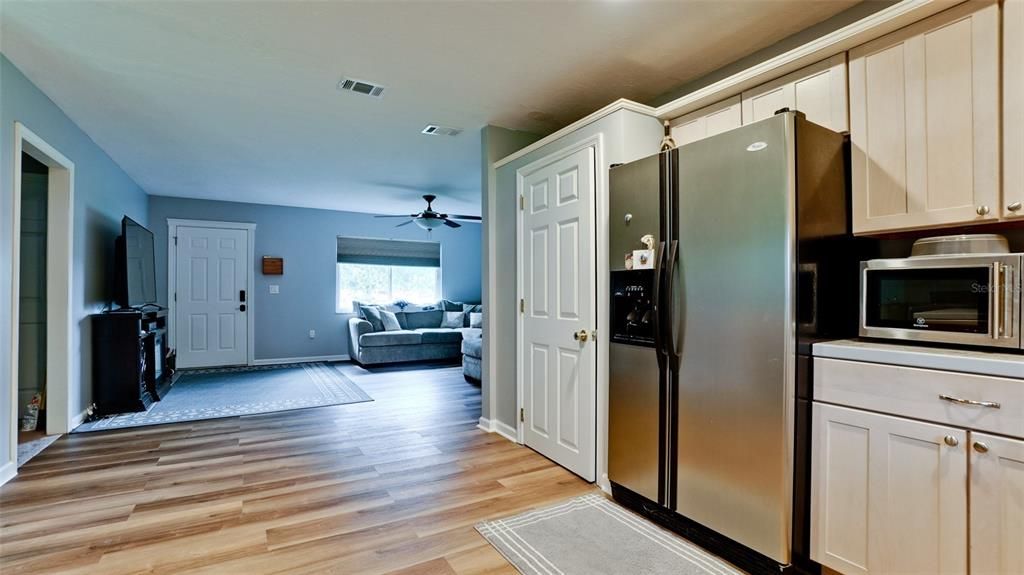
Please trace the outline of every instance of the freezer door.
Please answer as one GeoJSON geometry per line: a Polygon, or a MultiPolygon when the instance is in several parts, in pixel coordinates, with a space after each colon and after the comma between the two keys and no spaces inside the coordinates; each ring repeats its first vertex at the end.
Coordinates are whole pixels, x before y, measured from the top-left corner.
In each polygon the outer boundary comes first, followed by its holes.
{"type": "Polygon", "coordinates": [[[680,367],[677,384],[676,511],[781,563],[789,563],[792,519],[794,372],[795,325],[793,279],[795,272],[793,114],[781,114],[757,123],[684,146],[679,151],[679,264],[682,269],[677,306],[682,318],[680,367]]]}
{"type": "MultiPolygon", "coordinates": [[[[609,480],[655,502],[663,502],[664,480],[664,448],[661,442],[663,430],[661,423],[669,406],[662,401],[666,381],[652,338],[630,338],[628,329],[617,330],[619,326],[614,329],[609,346],[609,480]]],[[[660,243],[665,232],[662,222],[661,156],[655,155],[614,168],[609,173],[610,190],[609,213],[611,286],[613,290],[630,288],[642,283],[646,285],[644,297],[653,299],[653,271],[624,271],[626,254],[644,247],[639,240],[649,233],[660,243]],[[632,280],[646,279],[646,283],[632,280]]],[[[610,300],[613,306],[633,297],[633,293],[612,294],[610,300]]],[[[611,309],[611,317],[630,311],[611,309]]],[[[646,308],[642,301],[638,304],[642,311],[646,308]]],[[[637,321],[645,321],[642,312],[637,321]]]]}

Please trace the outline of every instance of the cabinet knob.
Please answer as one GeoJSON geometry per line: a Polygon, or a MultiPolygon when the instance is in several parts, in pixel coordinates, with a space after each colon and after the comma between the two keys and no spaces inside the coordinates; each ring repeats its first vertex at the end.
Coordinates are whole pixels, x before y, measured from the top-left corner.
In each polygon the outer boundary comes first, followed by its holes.
{"type": "Polygon", "coordinates": [[[973,445],[975,451],[979,453],[986,453],[990,450],[986,443],[976,441],[973,445]]]}
{"type": "Polygon", "coordinates": [[[944,443],[951,447],[956,447],[959,443],[958,439],[951,435],[946,435],[944,438],[944,443]]]}
{"type": "Polygon", "coordinates": [[[981,216],[984,216],[990,213],[990,208],[986,205],[981,205],[976,208],[976,213],[981,216]]]}
{"type": "Polygon", "coordinates": [[[1008,205],[1007,204],[1007,209],[1011,212],[1016,212],[1022,209],[1022,203],[1020,202],[1015,202],[1008,205]]]}

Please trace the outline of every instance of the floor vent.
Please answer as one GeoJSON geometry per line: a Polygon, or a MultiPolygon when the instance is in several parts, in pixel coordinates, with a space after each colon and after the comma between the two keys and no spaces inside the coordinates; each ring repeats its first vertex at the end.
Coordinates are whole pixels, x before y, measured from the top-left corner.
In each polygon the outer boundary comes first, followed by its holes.
{"type": "Polygon", "coordinates": [[[423,134],[430,135],[457,136],[462,132],[462,129],[435,125],[427,125],[422,131],[423,134]]]}
{"type": "Polygon", "coordinates": [[[384,90],[384,86],[361,80],[345,77],[338,84],[338,89],[344,91],[348,91],[377,98],[382,97],[384,90]]]}

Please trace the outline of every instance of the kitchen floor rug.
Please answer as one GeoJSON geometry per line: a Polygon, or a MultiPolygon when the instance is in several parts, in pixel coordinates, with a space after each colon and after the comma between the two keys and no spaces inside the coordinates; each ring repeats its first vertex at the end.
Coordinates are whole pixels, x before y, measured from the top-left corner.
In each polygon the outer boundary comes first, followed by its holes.
{"type": "Polygon", "coordinates": [[[167,395],[160,401],[154,402],[147,411],[110,416],[85,423],[75,429],[73,433],[88,432],[284,411],[296,409],[373,401],[368,395],[334,365],[321,362],[259,366],[182,370],[167,395]]]}
{"type": "Polygon", "coordinates": [[[524,575],[743,575],[742,571],[691,543],[653,524],[621,507],[601,494],[589,494],[558,505],[499,520],[480,523],[475,527],[499,552],[524,575]]]}

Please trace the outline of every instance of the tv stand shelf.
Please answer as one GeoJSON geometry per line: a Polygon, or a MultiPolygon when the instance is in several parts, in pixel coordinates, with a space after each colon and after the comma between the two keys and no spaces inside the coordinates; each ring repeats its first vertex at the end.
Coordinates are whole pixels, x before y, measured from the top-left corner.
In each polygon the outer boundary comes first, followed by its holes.
{"type": "Polygon", "coordinates": [[[174,356],[168,351],[166,338],[167,310],[148,311],[125,309],[91,315],[93,339],[93,394],[98,416],[147,410],[152,403],[165,397],[171,386],[174,356]]]}

